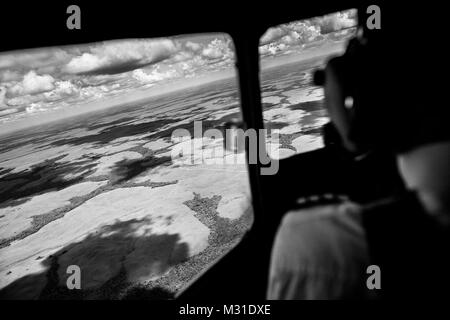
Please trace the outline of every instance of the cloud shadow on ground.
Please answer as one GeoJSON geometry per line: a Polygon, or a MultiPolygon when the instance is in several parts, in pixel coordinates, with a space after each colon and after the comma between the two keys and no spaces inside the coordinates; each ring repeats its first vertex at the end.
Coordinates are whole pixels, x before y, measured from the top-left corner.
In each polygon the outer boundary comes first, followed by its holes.
{"type": "Polygon", "coordinates": [[[171,157],[167,156],[156,157],[151,155],[142,159],[126,160],[126,159],[119,162],[115,165],[112,171],[113,178],[112,180],[114,184],[125,182],[136,177],[142,173],[153,168],[157,167],[161,165],[170,165],[172,162],[171,157]]]}
{"type": "Polygon", "coordinates": [[[28,275],[18,279],[7,286],[0,291],[0,299],[34,299],[53,300],[82,299],[168,299],[173,297],[173,293],[165,288],[154,286],[148,281],[145,286],[135,286],[137,280],[148,279],[166,273],[172,266],[187,260],[189,256],[189,248],[187,243],[181,242],[179,234],[156,234],[151,232],[152,220],[144,218],[124,221],[118,221],[111,225],[107,225],[92,233],[79,242],[69,244],[46,258],[41,263],[47,270],[41,273],[28,275]],[[69,265],[79,265],[81,272],[81,290],[67,290],[66,281],[70,275],[65,272],[69,265]]]}
{"type": "Polygon", "coordinates": [[[58,158],[44,161],[31,167],[30,169],[14,173],[9,173],[2,177],[0,183],[0,207],[7,205],[19,205],[29,200],[29,197],[51,191],[57,191],[65,188],[82,181],[85,177],[91,173],[89,170],[95,168],[95,163],[88,161],[73,163],[57,163],[58,158]],[[74,178],[68,179],[63,178],[69,174],[76,174],[81,173],[74,178]]]}
{"type": "Polygon", "coordinates": [[[51,143],[51,145],[57,146],[66,145],[80,145],[88,143],[93,143],[98,145],[102,145],[107,144],[112,141],[116,139],[125,137],[132,136],[139,134],[150,133],[154,132],[166,125],[171,124],[175,122],[180,121],[179,119],[165,119],[163,120],[156,120],[135,124],[115,125],[117,126],[108,127],[108,124],[103,125],[107,128],[96,134],[87,135],[82,137],[77,137],[64,139],[60,139],[51,143]]]}

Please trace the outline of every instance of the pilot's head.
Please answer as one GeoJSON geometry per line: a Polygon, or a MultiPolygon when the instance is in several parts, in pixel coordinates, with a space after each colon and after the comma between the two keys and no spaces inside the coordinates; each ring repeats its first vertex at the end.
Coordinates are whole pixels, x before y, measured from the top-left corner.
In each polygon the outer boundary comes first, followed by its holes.
{"type": "Polygon", "coordinates": [[[328,63],[325,72],[324,90],[326,106],[333,123],[340,135],[343,144],[349,151],[357,153],[373,149],[396,153],[400,172],[408,188],[416,191],[428,212],[440,217],[450,217],[450,127],[445,107],[442,102],[436,99],[438,92],[430,90],[430,85],[433,78],[428,77],[426,62],[418,62],[415,66],[403,64],[396,54],[384,51],[381,47],[366,46],[356,39],[353,43],[354,47],[348,50],[344,56],[331,59],[328,63]]]}

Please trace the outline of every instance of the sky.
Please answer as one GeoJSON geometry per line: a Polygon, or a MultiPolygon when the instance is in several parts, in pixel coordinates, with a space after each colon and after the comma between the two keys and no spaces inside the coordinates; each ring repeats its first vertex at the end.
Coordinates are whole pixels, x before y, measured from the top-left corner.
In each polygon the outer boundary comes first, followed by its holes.
{"type": "MultiPolygon", "coordinates": [[[[190,35],[156,39],[127,39],[74,46],[47,48],[0,53],[0,132],[80,113],[119,104],[131,99],[144,97],[235,75],[235,57],[232,39],[227,34],[207,34],[203,35],[190,35]]],[[[303,57],[312,49],[343,41],[349,33],[348,28],[356,25],[356,10],[349,10],[321,17],[285,24],[271,28],[261,37],[259,50],[263,67],[274,61],[281,61],[288,56],[303,57]]]]}

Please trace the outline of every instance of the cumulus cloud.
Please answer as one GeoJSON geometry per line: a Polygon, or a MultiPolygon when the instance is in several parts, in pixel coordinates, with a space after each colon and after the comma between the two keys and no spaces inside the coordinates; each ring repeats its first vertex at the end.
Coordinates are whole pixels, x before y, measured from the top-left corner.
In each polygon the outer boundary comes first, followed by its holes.
{"type": "Polygon", "coordinates": [[[267,44],[281,38],[282,37],[287,33],[287,28],[283,27],[285,26],[282,26],[278,27],[273,27],[268,29],[261,38],[260,40],[260,44],[263,45],[267,44]]]}
{"type": "Polygon", "coordinates": [[[160,73],[159,68],[156,68],[148,74],[141,69],[134,70],[132,76],[137,80],[144,83],[151,83],[174,78],[177,76],[177,72],[174,70],[169,70],[165,72],[161,72],[160,73]]]}
{"type": "Polygon", "coordinates": [[[353,27],[357,25],[356,14],[356,10],[347,10],[349,11],[340,12],[313,19],[312,23],[320,27],[321,34],[325,34],[341,30],[342,29],[353,27]]]}
{"type": "MultiPolygon", "coordinates": [[[[176,70],[178,70],[178,73],[184,75],[185,77],[189,76],[193,76],[197,73],[200,73],[205,70],[205,68],[208,64],[209,60],[204,58],[200,55],[195,55],[197,56],[194,56],[190,59],[175,63],[171,66],[176,70]]],[[[217,67],[217,63],[213,65],[217,67]]]]}
{"type": "Polygon", "coordinates": [[[349,10],[311,19],[301,21],[297,21],[270,28],[264,33],[260,40],[260,46],[259,50],[261,55],[275,55],[294,46],[303,46],[324,39],[327,34],[351,27],[356,26],[356,10],[349,10]]]}
{"type": "Polygon", "coordinates": [[[178,47],[176,43],[169,39],[160,39],[156,40],[135,40],[107,42],[94,46],[90,47],[88,51],[71,59],[63,69],[65,72],[73,74],[115,74],[133,70],[143,66],[158,62],[168,58],[173,54],[178,51],[178,47]]]}
{"type": "Polygon", "coordinates": [[[200,50],[203,47],[199,44],[191,41],[187,41],[185,44],[185,46],[186,48],[195,52],[200,50]]]}
{"type": "Polygon", "coordinates": [[[209,41],[205,42],[204,40],[200,43],[189,41],[180,46],[181,50],[168,59],[156,65],[156,67],[136,70],[132,72],[133,78],[144,84],[152,83],[177,78],[190,78],[205,72],[211,72],[226,69],[233,65],[234,52],[232,48],[231,39],[216,37],[209,41]]]}
{"type": "Polygon", "coordinates": [[[0,73],[0,82],[4,82],[19,81],[22,77],[22,76],[18,71],[12,70],[5,70],[0,73]]]}
{"type": "Polygon", "coordinates": [[[15,96],[40,93],[41,92],[49,91],[55,89],[53,84],[55,80],[52,76],[48,75],[39,75],[33,71],[29,71],[23,78],[23,80],[9,88],[9,92],[14,96],[15,96]]]}
{"type": "Polygon", "coordinates": [[[21,96],[10,98],[7,102],[8,105],[16,107],[28,104],[32,102],[38,101],[41,98],[36,96],[30,95],[24,95],[26,96],[21,96]]]}
{"type": "Polygon", "coordinates": [[[0,109],[0,117],[12,114],[18,112],[19,110],[14,108],[10,108],[8,109],[0,109]]]}
{"type": "Polygon", "coordinates": [[[4,108],[20,108],[27,113],[36,113],[60,108],[69,104],[81,103],[85,103],[93,100],[102,98],[113,93],[119,92],[120,84],[116,83],[89,86],[77,84],[74,80],[54,80],[52,84],[53,89],[51,90],[30,94],[23,88],[29,88],[23,85],[23,81],[5,90],[6,94],[0,94],[0,101],[4,108]],[[13,96],[7,99],[7,95],[17,94],[18,90],[24,95],[13,96]]]}
{"type": "Polygon", "coordinates": [[[40,104],[35,103],[31,103],[29,107],[26,108],[26,112],[29,113],[33,113],[41,111],[45,111],[46,110],[42,108],[40,104]]]}
{"type": "Polygon", "coordinates": [[[6,103],[6,92],[7,92],[6,88],[2,87],[0,87],[0,110],[4,109],[8,107],[6,103]]]}
{"type": "Polygon", "coordinates": [[[15,113],[19,111],[17,108],[10,107],[7,103],[6,99],[6,95],[7,89],[4,87],[0,87],[0,117],[1,117],[15,113]]]}
{"type": "Polygon", "coordinates": [[[30,114],[37,113],[47,112],[51,110],[58,109],[58,107],[54,107],[53,105],[45,103],[41,101],[37,102],[34,102],[29,104],[28,107],[25,108],[26,113],[30,114]]]}
{"type": "Polygon", "coordinates": [[[60,81],[56,82],[54,90],[47,92],[43,93],[46,100],[51,101],[59,100],[65,98],[65,97],[76,96],[79,94],[79,88],[75,85],[69,81],[60,81]]]}
{"type": "Polygon", "coordinates": [[[22,69],[29,69],[37,70],[41,71],[40,68],[56,68],[66,63],[71,58],[71,54],[65,50],[57,48],[46,48],[45,50],[39,49],[34,49],[2,54],[0,54],[0,69],[13,69],[17,68],[22,69]]]}
{"type": "Polygon", "coordinates": [[[106,57],[101,58],[93,54],[89,53],[83,53],[81,56],[73,58],[66,66],[64,70],[70,73],[81,73],[91,71],[96,69],[102,66],[107,64],[106,57]]]}
{"type": "Polygon", "coordinates": [[[127,74],[126,74],[120,73],[122,74],[106,75],[100,75],[80,76],[74,77],[72,81],[74,83],[78,86],[80,87],[91,86],[108,85],[127,78],[127,74]]]}
{"type": "Polygon", "coordinates": [[[229,59],[233,57],[233,52],[230,48],[230,46],[231,40],[224,41],[220,39],[215,39],[209,43],[202,51],[202,56],[208,59],[220,59],[224,60],[229,59]]]}
{"type": "Polygon", "coordinates": [[[287,48],[287,45],[283,43],[270,43],[259,47],[259,51],[261,55],[268,55],[266,54],[274,55],[280,52],[281,52],[287,48]]]}
{"type": "Polygon", "coordinates": [[[194,58],[195,56],[196,55],[191,52],[187,51],[180,51],[180,52],[173,56],[173,61],[178,62],[185,61],[194,58]]]}
{"type": "Polygon", "coordinates": [[[274,54],[279,51],[275,49],[276,47],[284,49],[288,46],[296,45],[300,45],[314,41],[321,36],[320,27],[311,25],[309,23],[301,22],[294,22],[269,29],[261,38],[260,43],[260,52],[274,54]]]}
{"type": "Polygon", "coordinates": [[[30,114],[39,113],[113,96],[139,88],[145,88],[176,79],[186,79],[232,67],[234,55],[231,39],[225,36],[215,35],[203,35],[198,37],[143,40],[126,40],[60,48],[47,48],[10,53],[0,54],[0,110],[1,122],[22,117],[30,114]]]}

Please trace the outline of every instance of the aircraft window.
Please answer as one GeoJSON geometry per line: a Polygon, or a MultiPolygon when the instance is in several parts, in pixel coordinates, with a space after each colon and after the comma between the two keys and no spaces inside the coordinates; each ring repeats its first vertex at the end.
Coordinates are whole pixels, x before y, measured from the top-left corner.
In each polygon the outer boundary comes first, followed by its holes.
{"type": "Polygon", "coordinates": [[[265,127],[268,131],[268,153],[273,158],[281,159],[322,147],[323,141],[320,128],[329,120],[324,105],[322,88],[315,86],[312,81],[314,72],[317,68],[324,67],[326,60],[332,56],[343,53],[346,42],[356,33],[357,17],[357,12],[354,8],[320,17],[279,25],[268,29],[260,40],[261,94],[265,127]]]}
{"type": "Polygon", "coordinates": [[[253,221],[245,153],[235,153],[224,148],[223,130],[227,122],[241,120],[233,42],[227,34],[200,34],[157,39],[131,39],[79,45],[36,49],[0,53],[0,292],[2,297],[17,298],[92,298],[99,299],[145,297],[163,298],[172,296],[197,274],[236,245],[253,221]]]}

